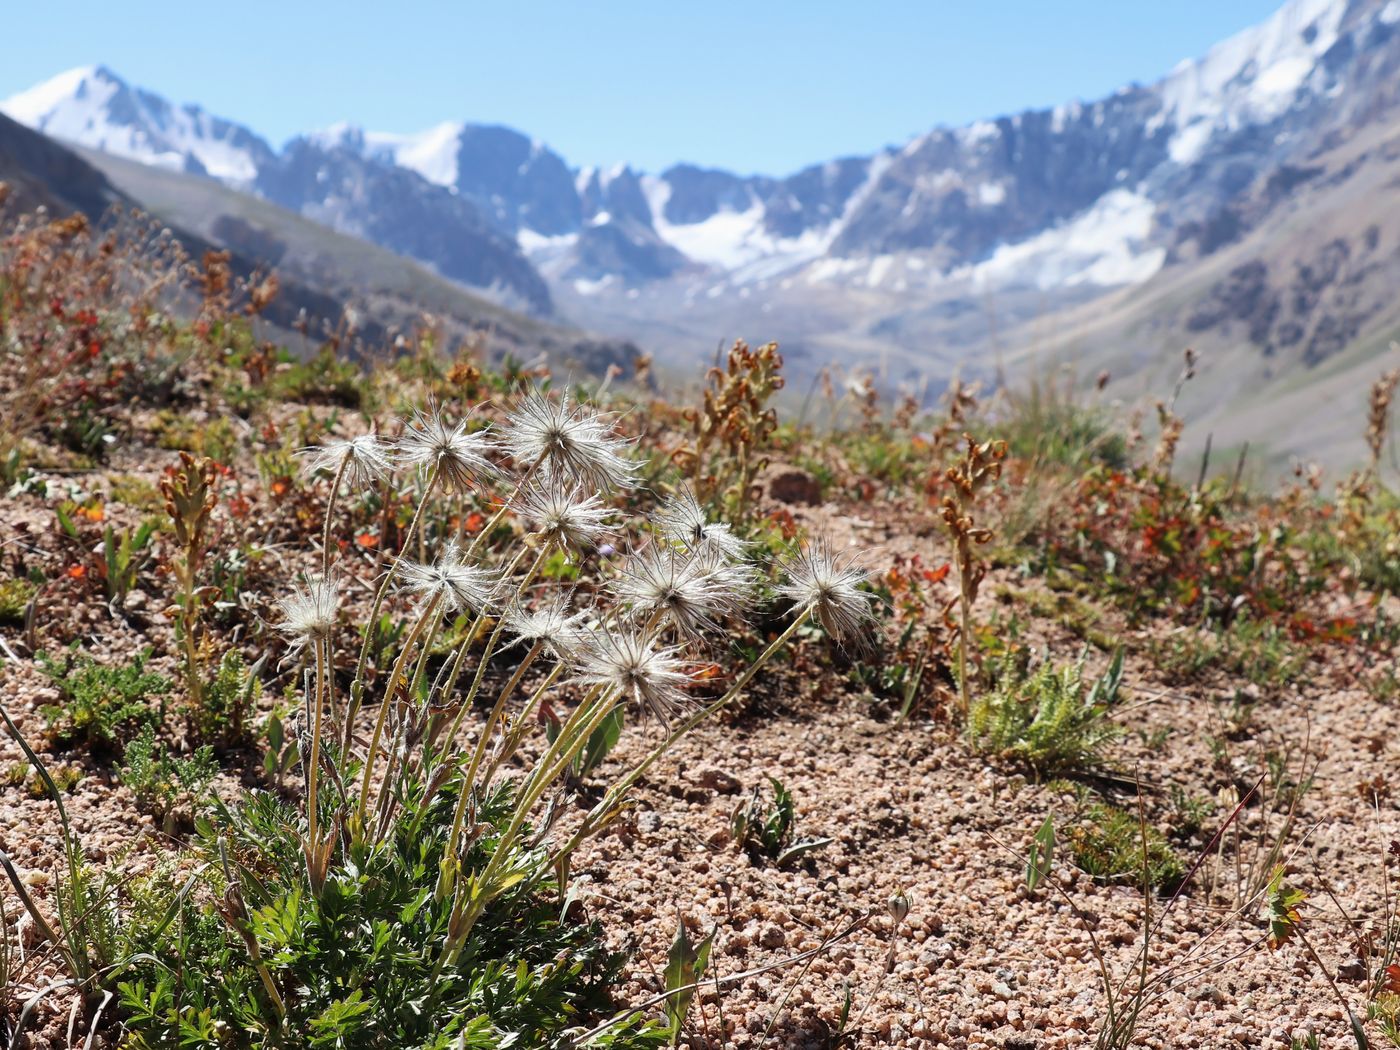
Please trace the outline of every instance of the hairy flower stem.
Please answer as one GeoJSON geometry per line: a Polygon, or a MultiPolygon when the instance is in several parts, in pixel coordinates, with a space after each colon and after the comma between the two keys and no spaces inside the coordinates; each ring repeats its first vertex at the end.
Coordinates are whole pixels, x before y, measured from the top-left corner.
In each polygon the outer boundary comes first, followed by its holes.
{"type": "Polygon", "coordinates": [[[333,481],[328,501],[323,530],[323,542],[322,575],[323,579],[329,578],[332,523],[339,490],[352,455],[348,452],[342,458],[333,481]]]}
{"type": "MultiPolygon", "coordinates": [[[[314,643],[315,665],[314,706],[310,755],[306,776],[307,792],[308,838],[312,851],[319,851],[318,821],[319,817],[318,791],[322,722],[325,705],[325,684],[327,676],[328,642],[322,639],[314,643]]],[[[309,872],[313,887],[321,882],[314,872],[309,872]]],[[[313,855],[308,851],[308,859],[313,855]]]]}
{"type": "Polygon", "coordinates": [[[772,656],[789,641],[811,613],[813,608],[809,606],[799,612],[788,627],[768,645],[720,698],[699,709],[677,724],[662,742],[644,757],[634,768],[612,787],[589,812],[566,844],[554,854],[556,860],[565,860],[591,835],[596,832],[621,802],[627,791],[681,738],[702,722],[734,700],[772,656]]]}
{"type": "Polygon", "coordinates": [[[537,707],[538,703],[565,670],[565,665],[561,662],[556,663],[544,680],[525,704],[516,720],[507,726],[501,747],[491,758],[482,775],[480,793],[484,795],[502,763],[508,760],[515,753],[528,727],[531,714],[537,707]]]}
{"type": "MultiPolygon", "coordinates": [[[[468,769],[463,778],[446,849],[444,853],[437,890],[438,899],[444,898],[454,887],[456,876],[456,855],[468,806],[477,794],[475,780],[477,767],[487,739],[488,725],[479,741],[468,769]]],[[[578,748],[572,745],[579,743],[578,726],[585,720],[585,712],[591,712],[590,704],[600,692],[599,686],[589,690],[545,753],[539,760],[517,799],[517,808],[533,792],[541,770],[547,766],[552,756],[561,750],[570,749],[567,760],[571,761],[578,748]]],[[[531,704],[535,703],[554,676],[552,674],[531,699],[531,704]]],[[[528,802],[526,809],[534,803],[528,802]]],[[[498,709],[505,706],[498,703],[498,709]]]]}
{"type": "Polygon", "coordinates": [[[490,860],[480,877],[471,881],[470,900],[464,898],[463,882],[456,882],[456,898],[449,926],[449,936],[438,966],[451,964],[456,961],[474,925],[490,902],[512,883],[501,884],[501,871],[514,848],[525,820],[546,789],[560,777],[581,746],[612,712],[621,700],[621,694],[613,689],[603,694],[590,706],[586,701],[569,721],[582,723],[571,732],[562,732],[540,759],[515,805],[512,820],[497,841],[490,860]],[[580,720],[579,713],[586,709],[589,714],[580,720]]]}
{"type": "Polygon", "coordinates": [[[364,679],[371,639],[394,577],[421,522],[423,514],[440,476],[440,467],[435,464],[430,470],[424,491],[404,536],[398,551],[375,595],[365,626],[365,633],[352,684],[349,704],[346,712],[344,750],[348,753],[351,746],[354,720],[362,704],[365,684],[364,679]]]}
{"type": "MultiPolygon", "coordinates": [[[[504,628],[504,618],[498,620],[479,660],[472,684],[450,727],[446,738],[449,743],[454,739],[479,690],[486,669],[504,628]]],[[[487,615],[484,609],[477,619],[454,659],[452,671],[442,692],[443,697],[450,696],[460,677],[466,656],[484,624],[487,615]]],[[[517,602],[534,578],[542,564],[548,549],[547,545],[539,553],[514,593],[511,602],[517,602]]],[[[526,551],[522,549],[515,556],[503,572],[502,578],[508,578],[515,570],[526,551]]]]}
{"type": "Polygon", "coordinates": [[[492,708],[482,729],[463,781],[465,785],[474,786],[476,782],[476,774],[509,699],[513,694],[522,679],[543,649],[543,643],[537,642],[525,655],[505,685],[492,708]]]}
{"type": "MultiPolygon", "coordinates": [[[[535,657],[534,649],[518,669],[492,711],[464,778],[456,807],[439,880],[439,897],[445,896],[455,875],[455,854],[465,816],[466,807],[473,792],[475,774],[489,736],[509,694],[535,657]]],[[[450,748],[464,719],[479,691],[486,670],[504,627],[505,619],[501,618],[497,623],[479,659],[473,681],[447,733],[445,747],[450,748]]],[[[484,610],[478,618],[454,660],[454,666],[442,695],[449,696],[457,683],[465,657],[486,619],[484,610]]],[[[535,577],[552,547],[547,541],[540,549],[534,561],[516,589],[511,602],[518,601],[535,577]]],[[[522,547],[505,571],[507,577],[514,571],[525,551],[522,547]]]]}
{"type": "MultiPolygon", "coordinates": [[[[390,796],[389,787],[394,777],[399,771],[399,759],[402,753],[410,723],[408,719],[401,719],[394,737],[388,745],[389,758],[374,807],[376,811],[381,813],[381,825],[375,837],[382,839],[386,826],[384,822],[390,796]]],[[[442,616],[432,617],[430,626],[418,647],[417,663],[413,674],[406,682],[405,694],[409,699],[420,695],[421,686],[432,650],[442,625],[442,616]]]]}
{"type": "Polygon", "coordinates": [[[359,801],[356,812],[357,824],[362,828],[367,806],[373,771],[377,761],[377,754],[389,707],[392,702],[396,688],[418,639],[440,607],[441,596],[435,596],[422,611],[405,640],[391,672],[365,757],[359,801]]]}

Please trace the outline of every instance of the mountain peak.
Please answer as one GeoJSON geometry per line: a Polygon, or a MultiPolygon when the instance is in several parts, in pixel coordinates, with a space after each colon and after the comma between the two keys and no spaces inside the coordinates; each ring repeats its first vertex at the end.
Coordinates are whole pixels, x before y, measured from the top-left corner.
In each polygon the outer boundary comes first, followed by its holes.
{"type": "Polygon", "coordinates": [[[209,114],[196,105],[175,106],[159,96],[132,86],[105,65],[92,65],[69,70],[0,103],[0,113],[53,137],[166,169],[196,173],[235,183],[247,183],[255,177],[260,163],[273,154],[269,146],[249,129],[209,114]]]}
{"type": "Polygon", "coordinates": [[[1338,40],[1339,30],[1348,7],[1348,0],[1291,0],[1265,21],[1246,29],[1211,48],[1203,59],[1182,61],[1159,85],[1163,105],[1162,120],[1175,128],[1169,147],[1170,157],[1179,164],[1190,164],[1199,156],[1216,130],[1235,130],[1245,123],[1269,121],[1284,112],[1297,94],[1314,75],[1325,54],[1338,40]]]}
{"type": "Polygon", "coordinates": [[[88,89],[89,81],[106,82],[121,84],[120,79],[103,65],[87,65],[66,70],[32,87],[0,101],[0,110],[18,122],[44,130],[39,126],[56,109],[69,100],[81,97],[88,89]]]}

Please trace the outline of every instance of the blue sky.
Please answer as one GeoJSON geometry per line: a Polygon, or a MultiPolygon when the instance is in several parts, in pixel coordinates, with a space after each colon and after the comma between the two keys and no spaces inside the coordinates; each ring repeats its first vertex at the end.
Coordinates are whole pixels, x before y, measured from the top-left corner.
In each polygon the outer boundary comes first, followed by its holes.
{"type": "Polygon", "coordinates": [[[235,3],[54,1],[6,4],[6,51],[0,70],[0,98],[76,65],[104,63],[130,81],[245,123],[274,142],[345,119],[379,130],[413,131],[450,119],[508,124],[547,142],[574,164],[630,163],[647,171],[686,161],[744,172],[780,174],[839,155],[865,153],[929,129],[1078,98],[1094,99],[1132,81],[1151,82],[1186,57],[1271,14],[1282,0],[963,0],[864,0],[846,3],[637,0],[457,2],[343,0],[337,4],[250,0],[235,3]]]}

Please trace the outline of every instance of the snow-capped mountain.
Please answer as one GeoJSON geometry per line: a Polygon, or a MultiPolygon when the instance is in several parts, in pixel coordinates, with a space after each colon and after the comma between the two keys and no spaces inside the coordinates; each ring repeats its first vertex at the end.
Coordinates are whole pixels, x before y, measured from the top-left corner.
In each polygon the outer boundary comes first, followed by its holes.
{"type": "Polygon", "coordinates": [[[104,66],[72,69],[0,103],[0,110],[15,120],[53,137],[168,169],[206,175],[233,183],[248,183],[275,155],[266,142],[244,127],[214,116],[193,105],[175,106],[159,96],[127,84],[104,66]]]}
{"type": "Polygon", "coordinates": [[[547,315],[553,309],[547,285],[523,254],[515,238],[484,217],[470,202],[387,155],[382,163],[365,158],[360,149],[343,149],[334,143],[295,139],[278,152],[246,127],[209,114],[195,105],[176,106],[149,91],[131,86],[106,67],[73,69],[0,103],[0,112],[56,139],[159,168],[210,177],[237,188],[253,192],[325,224],[426,263],[448,278],[491,293],[504,303],[547,315]]]}
{"type": "Polygon", "coordinates": [[[1289,0],[1275,15],[1147,86],[1131,85],[1106,98],[931,131],[901,146],[818,164],[784,177],[746,176],[684,164],[650,174],[626,167],[577,169],[543,143],[509,128],[453,122],[408,135],[342,125],[301,136],[276,151],[245,128],[130,87],[106,69],[75,70],[1,103],[0,110],[53,136],[148,163],[202,173],[247,188],[293,210],[429,263],[444,275],[548,310],[553,297],[573,317],[676,343],[771,326],[775,311],[795,333],[799,356],[894,350],[916,359],[934,338],[967,353],[988,335],[976,304],[995,292],[1004,323],[1130,285],[1235,244],[1289,196],[1255,192],[1272,175],[1286,185],[1311,170],[1309,158],[1375,122],[1393,121],[1400,99],[1400,0],[1289,0]]]}

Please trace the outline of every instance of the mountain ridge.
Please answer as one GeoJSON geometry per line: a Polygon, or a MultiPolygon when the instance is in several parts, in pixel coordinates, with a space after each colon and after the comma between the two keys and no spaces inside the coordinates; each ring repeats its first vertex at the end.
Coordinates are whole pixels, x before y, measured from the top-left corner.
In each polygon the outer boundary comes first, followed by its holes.
{"type": "MultiPolygon", "coordinates": [[[[553,283],[574,278],[595,282],[610,274],[627,287],[684,272],[710,271],[742,282],[805,267],[820,259],[851,259],[920,251],[940,275],[990,259],[1000,247],[1016,246],[1086,211],[1118,188],[1138,193],[1145,179],[1169,183],[1171,170],[1195,167],[1214,141],[1278,119],[1301,94],[1328,90],[1328,70],[1348,15],[1369,10],[1376,25],[1400,22],[1395,0],[1291,0],[1266,22],[1245,30],[1148,86],[1132,85],[1094,102],[1075,101],[951,128],[939,127],[873,154],[833,159],[782,176],[744,175],[693,164],[675,164],[658,173],[574,167],[541,140],[504,126],[451,120],[411,134],[373,131],[348,122],[294,137],[277,151],[250,130],[191,106],[174,107],[100,67],[70,71],[0,104],[16,118],[49,133],[150,163],[196,170],[264,192],[280,157],[313,153],[332,170],[356,154],[380,174],[399,168],[472,204],[480,219],[533,257],[542,251],[553,283]],[[606,274],[599,263],[596,229],[609,226],[614,269],[606,274]],[[106,122],[93,117],[92,109],[119,104],[106,122]],[[563,239],[586,237],[584,248],[563,239]]],[[[505,281],[537,311],[549,309],[516,260],[501,260],[516,275],[505,281]]],[[[1090,264],[1065,279],[1112,285],[1116,275],[1090,264]]],[[[279,201],[304,213],[324,205],[310,186],[298,198],[279,201]]],[[[369,223],[339,210],[343,230],[364,235],[369,223]]],[[[443,270],[449,276],[481,288],[480,276],[443,270]]]]}
{"type": "MultiPolygon", "coordinates": [[[[1115,317],[1123,293],[1142,289],[1164,341],[1224,340],[1231,353],[1267,356],[1272,383],[1289,370],[1304,375],[1354,346],[1383,342],[1386,311],[1357,312],[1332,277],[1350,269],[1329,257],[1290,252],[1299,274],[1271,265],[1259,229],[1290,236],[1274,218],[1305,206],[1330,215],[1340,194],[1354,207],[1374,207],[1400,163],[1381,147],[1333,165],[1347,143],[1393,127],[1400,109],[1400,0],[1290,0],[1270,16],[1149,84],[1130,84],[1100,99],[1027,110],[954,128],[939,127],[868,155],[837,158],[781,176],[747,175],[687,163],[648,173],[628,166],[574,167],[546,143],[507,126],[452,121],[404,135],[344,124],[294,137],[267,159],[251,131],[246,139],[195,107],[165,109],[135,89],[77,89],[72,73],[1,103],[37,124],[86,135],[98,148],[144,150],[141,161],[208,177],[216,167],[246,170],[226,155],[236,142],[256,171],[251,179],[222,179],[310,218],[423,261],[443,276],[516,303],[638,341],[663,364],[684,365],[720,338],[777,336],[799,381],[831,363],[873,371],[881,385],[936,390],[952,374],[993,376],[993,358],[1012,340],[1069,353],[1062,339],[1043,340],[1040,326],[1080,331],[1078,315],[1098,302],[1115,317]],[[1209,286],[1177,279],[1243,244],[1258,254],[1209,286]],[[1202,299],[1179,308],[1152,289],[1190,286],[1202,299]],[[206,132],[218,141],[186,143],[179,136],[206,132]],[[113,116],[110,98],[136,98],[113,116]],[[1374,199],[1353,199],[1363,184],[1374,199]]],[[[1375,247],[1357,230],[1332,254],[1376,260],[1398,251],[1383,223],[1375,247]]],[[[1388,262],[1353,266],[1352,282],[1379,282],[1388,262]]]]}

